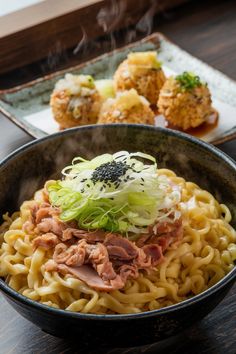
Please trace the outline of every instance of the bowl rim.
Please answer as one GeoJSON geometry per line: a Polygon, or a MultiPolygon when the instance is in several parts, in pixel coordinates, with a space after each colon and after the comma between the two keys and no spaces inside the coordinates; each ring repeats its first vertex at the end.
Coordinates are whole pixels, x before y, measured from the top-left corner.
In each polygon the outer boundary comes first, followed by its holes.
{"type": "MultiPolygon", "coordinates": [[[[67,310],[59,309],[43,304],[37,301],[32,300],[16,291],[12,288],[0,277],[0,288],[5,294],[16,302],[19,302],[25,306],[33,307],[35,311],[40,310],[44,313],[50,314],[55,316],[61,316],[86,320],[100,320],[104,321],[125,320],[137,320],[143,318],[155,317],[159,315],[163,315],[171,313],[190,306],[199,302],[212,295],[217,291],[221,289],[231,282],[236,281],[236,266],[214,285],[201,293],[175,304],[159,309],[137,313],[119,314],[98,314],[75,312],[67,310]]],[[[45,141],[53,139],[59,136],[70,135],[77,131],[95,129],[103,129],[116,128],[127,129],[131,128],[141,130],[159,131],[165,134],[179,138],[182,140],[186,140],[192,144],[200,146],[217,157],[223,159],[236,173],[236,162],[229,156],[216,147],[197,138],[182,132],[173,130],[166,128],[157,127],[141,124],[100,124],[98,125],[88,125],[72,128],[37,139],[25,144],[14,151],[0,161],[0,169],[17,156],[35,145],[39,145],[45,141]]]]}

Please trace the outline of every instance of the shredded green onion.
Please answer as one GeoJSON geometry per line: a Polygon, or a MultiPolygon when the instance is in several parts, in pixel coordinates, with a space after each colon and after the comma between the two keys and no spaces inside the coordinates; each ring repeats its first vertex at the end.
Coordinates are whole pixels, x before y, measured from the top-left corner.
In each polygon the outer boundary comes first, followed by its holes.
{"type": "Polygon", "coordinates": [[[148,226],[154,224],[166,215],[168,216],[180,199],[180,193],[172,188],[167,177],[158,175],[156,161],[154,157],[140,152],[134,153],[129,153],[125,151],[112,154],[103,154],[91,160],[87,160],[78,156],[72,161],[72,165],[65,167],[62,172],[64,179],[48,184],[47,189],[49,193],[49,198],[52,205],[60,207],[61,211],[60,218],[65,222],[75,220],[78,222],[78,226],[85,229],[102,229],[114,232],[139,234],[147,231],[148,226]]]}

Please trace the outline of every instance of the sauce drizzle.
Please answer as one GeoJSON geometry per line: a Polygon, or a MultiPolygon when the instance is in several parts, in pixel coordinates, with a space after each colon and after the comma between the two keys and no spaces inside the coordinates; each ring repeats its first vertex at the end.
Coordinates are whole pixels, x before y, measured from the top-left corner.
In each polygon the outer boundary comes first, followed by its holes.
{"type": "Polygon", "coordinates": [[[156,119],[156,126],[169,128],[170,129],[181,131],[196,137],[200,138],[209,133],[218,126],[219,116],[218,112],[217,112],[214,108],[212,113],[204,123],[195,128],[191,128],[187,130],[184,131],[184,130],[170,123],[162,116],[157,116],[156,119]]]}

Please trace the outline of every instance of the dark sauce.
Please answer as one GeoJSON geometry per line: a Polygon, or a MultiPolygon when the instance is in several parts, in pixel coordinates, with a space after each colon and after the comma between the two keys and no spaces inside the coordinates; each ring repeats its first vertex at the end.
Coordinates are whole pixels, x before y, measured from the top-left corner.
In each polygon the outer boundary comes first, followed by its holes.
{"type": "Polygon", "coordinates": [[[187,133],[197,137],[202,137],[207,134],[209,133],[218,126],[219,117],[217,112],[216,114],[212,114],[208,119],[208,120],[199,126],[195,128],[188,129],[186,132],[187,133]]]}
{"type": "MultiPolygon", "coordinates": [[[[209,117],[206,122],[202,123],[202,124],[195,128],[191,128],[187,130],[184,131],[184,130],[170,123],[162,116],[158,116],[156,119],[156,125],[160,127],[164,127],[184,132],[193,136],[195,136],[199,138],[209,133],[213,130],[218,126],[219,117],[218,112],[214,110],[212,114],[209,117]]],[[[156,111],[155,114],[157,114],[156,111]]]]}

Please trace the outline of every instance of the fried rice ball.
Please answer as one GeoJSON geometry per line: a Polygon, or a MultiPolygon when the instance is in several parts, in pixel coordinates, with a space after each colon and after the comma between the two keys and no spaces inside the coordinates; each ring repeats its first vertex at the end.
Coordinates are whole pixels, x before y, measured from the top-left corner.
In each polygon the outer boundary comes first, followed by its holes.
{"type": "Polygon", "coordinates": [[[214,111],[211,105],[212,101],[210,92],[206,84],[200,82],[199,77],[189,73],[184,72],[183,74],[175,77],[171,77],[167,79],[164,85],[161,89],[157,105],[159,112],[165,117],[168,122],[177,127],[186,130],[197,127],[206,121],[214,111]]]}
{"type": "Polygon", "coordinates": [[[159,95],[161,89],[166,79],[165,75],[161,67],[161,63],[157,60],[157,56],[156,52],[138,52],[136,53],[130,53],[127,59],[120,64],[114,75],[114,86],[116,91],[121,91],[128,90],[132,88],[136,89],[138,93],[143,96],[149,101],[151,105],[156,105],[159,95]]]}
{"type": "Polygon", "coordinates": [[[102,104],[102,99],[98,91],[95,86],[93,78],[88,75],[78,75],[66,74],[64,78],[60,80],[56,83],[55,88],[51,96],[50,103],[54,118],[58,122],[61,129],[69,128],[71,127],[89,124],[93,124],[97,122],[98,115],[102,104]]]}
{"type": "Polygon", "coordinates": [[[98,123],[102,124],[115,123],[124,123],[145,124],[154,125],[154,120],[155,116],[153,112],[149,107],[149,103],[143,96],[139,96],[136,90],[132,89],[130,90],[118,93],[115,99],[110,98],[103,103],[99,116],[98,123]]]}

